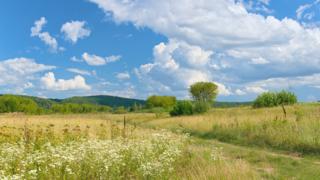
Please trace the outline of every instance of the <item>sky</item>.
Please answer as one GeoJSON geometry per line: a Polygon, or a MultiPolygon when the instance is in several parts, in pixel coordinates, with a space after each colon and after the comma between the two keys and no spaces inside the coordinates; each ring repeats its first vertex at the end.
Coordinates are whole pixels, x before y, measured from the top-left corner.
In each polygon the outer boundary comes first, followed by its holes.
{"type": "Polygon", "coordinates": [[[300,101],[318,101],[320,97],[320,0],[196,0],[64,0],[12,0],[0,2],[0,93],[21,94],[49,98],[64,98],[73,96],[106,95],[143,99],[151,95],[172,95],[182,99],[189,98],[188,87],[195,82],[204,81],[215,82],[218,86],[218,101],[250,101],[263,92],[286,90],[296,93],[300,101]]]}

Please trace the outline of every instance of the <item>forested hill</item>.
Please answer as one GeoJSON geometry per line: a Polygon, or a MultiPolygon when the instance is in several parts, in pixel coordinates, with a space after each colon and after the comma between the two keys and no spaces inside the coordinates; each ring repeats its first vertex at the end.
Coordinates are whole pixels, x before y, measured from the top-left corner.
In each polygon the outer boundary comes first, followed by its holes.
{"type": "Polygon", "coordinates": [[[107,105],[105,106],[116,107],[121,106],[128,107],[132,106],[134,104],[144,105],[145,103],[145,101],[144,100],[132,99],[120,97],[104,95],[100,95],[96,96],[83,96],[73,97],[61,100],[54,100],[57,102],[67,103],[84,104],[107,105]]]}
{"type": "MultiPolygon", "coordinates": [[[[117,107],[122,106],[127,108],[133,106],[134,104],[138,105],[142,105],[142,106],[146,104],[146,100],[133,99],[120,97],[104,95],[90,96],[80,96],[72,97],[64,99],[48,99],[32,96],[15,95],[11,95],[11,96],[16,97],[21,97],[33,100],[39,107],[47,109],[49,108],[54,104],[64,104],[68,103],[75,104],[84,104],[101,105],[113,107],[117,107]]],[[[219,108],[230,107],[247,106],[252,104],[252,102],[215,102],[213,106],[219,108]]]]}
{"type": "MultiPolygon", "coordinates": [[[[130,107],[135,104],[140,105],[144,105],[146,101],[142,100],[134,99],[120,97],[104,95],[90,96],[80,96],[63,99],[47,99],[33,96],[14,95],[12,96],[20,97],[29,98],[31,99],[38,104],[38,106],[45,108],[51,107],[52,104],[68,103],[77,104],[84,104],[103,105],[113,107],[120,107],[118,106],[130,107]]],[[[4,96],[2,95],[0,95],[0,96],[4,96]]]]}

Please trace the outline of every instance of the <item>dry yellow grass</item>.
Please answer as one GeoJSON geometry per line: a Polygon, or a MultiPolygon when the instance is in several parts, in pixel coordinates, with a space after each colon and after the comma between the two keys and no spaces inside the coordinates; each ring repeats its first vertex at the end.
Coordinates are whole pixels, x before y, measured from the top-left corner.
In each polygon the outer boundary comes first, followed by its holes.
{"type": "Polygon", "coordinates": [[[283,111],[281,107],[258,109],[253,109],[250,107],[233,108],[213,109],[208,113],[203,115],[187,116],[158,119],[156,119],[147,123],[148,125],[160,128],[176,128],[180,126],[190,129],[192,129],[204,132],[212,130],[212,126],[215,124],[224,125],[229,125],[235,123],[241,124],[242,123],[260,123],[264,121],[268,121],[278,119],[278,120],[283,119],[293,122],[299,121],[309,123],[318,120],[320,117],[320,106],[313,104],[304,105],[300,104],[301,105],[289,106],[286,107],[287,115],[285,119],[284,117],[283,111]]]}
{"type": "MultiPolygon", "coordinates": [[[[25,135],[25,129],[27,128],[29,132],[34,134],[38,132],[44,133],[48,133],[48,131],[52,131],[55,137],[68,133],[75,134],[79,136],[85,133],[89,137],[102,136],[111,137],[112,133],[116,135],[120,135],[123,130],[123,122],[124,118],[128,121],[135,119],[144,120],[152,119],[156,116],[152,114],[118,114],[75,114],[61,115],[57,114],[51,115],[28,115],[13,113],[11,114],[6,114],[0,115],[0,134],[5,137],[18,139],[25,135]]],[[[130,134],[134,127],[129,127],[125,130],[130,134]]]]}

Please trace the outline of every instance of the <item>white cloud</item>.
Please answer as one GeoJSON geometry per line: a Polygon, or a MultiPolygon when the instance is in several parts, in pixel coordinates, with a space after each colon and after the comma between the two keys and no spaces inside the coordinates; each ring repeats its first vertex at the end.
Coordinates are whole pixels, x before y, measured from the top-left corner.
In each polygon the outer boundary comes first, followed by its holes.
{"type": "Polygon", "coordinates": [[[296,11],[296,13],[297,19],[301,20],[301,19],[305,18],[310,20],[310,15],[314,13],[315,12],[307,13],[305,12],[310,9],[311,9],[319,4],[320,4],[320,0],[315,0],[314,2],[301,5],[300,5],[296,11]]]}
{"type": "Polygon", "coordinates": [[[44,88],[48,90],[60,91],[75,90],[89,90],[92,88],[88,85],[87,85],[85,80],[82,76],[78,75],[76,76],[72,79],[65,80],[63,79],[56,79],[54,73],[52,72],[47,72],[41,79],[41,81],[44,88]]]}
{"type": "Polygon", "coordinates": [[[25,83],[23,88],[25,89],[29,89],[34,87],[33,83],[29,82],[25,83]]]}
{"type": "Polygon", "coordinates": [[[268,14],[272,14],[273,12],[273,10],[269,9],[268,6],[270,2],[269,0],[236,0],[237,2],[242,3],[247,10],[251,12],[258,13],[256,12],[260,12],[268,14]]]}
{"type": "Polygon", "coordinates": [[[87,75],[88,76],[92,75],[92,73],[88,71],[75,68],[68,68],[67,71],[78,74],[83,75],[87,75]]]}
{"type": "Polygon", "coordinates": [[[15,58],[11,59],[3,60],[0,61],[0,84],[2,91],[2,93],[12,93],[14,92],[20,94],[25,94],[24,90],[28,89],[33,88],[35,87],[32,81],[37,81],[38,79],[38,74],[42,72],[54,69],[57,67],[42,64],[38,64],[35,60],[23,57],[19,57],[21,58],[15,58]]]}
{"type": "MultiPolygon", "coordinates": [[[[139,28],[146,27],[167,37],[170,41],[161,43],[154,48],[154,58],[153,62],[143,65],[135,71],[138,76],[147,82],[156,84],[170,91],[179,92],[186,89],[191,82],[203,80],[223,83],[226,87],[233,86],[237,89],[244,89],[248,84],[274,78],[286,78],[304,76],[309,76],[320,71],[320,53],[318,49],[320,42],[320,31],[318,27],[307,28],[295,20],[289,18],[279,19],[273,16],[264,16],[248,10],[241,1],[223,0],[192,1],[188,0],[148,0],[128,0],[124,1],[110,0],[89,0],[95,3],[106,12],[106,16],[111,16],[116,23],[126,23],[130,22],[139,28]]],[[[247,91],[258,93],[270,88],[258,87],[247,88],[247,91]]],[[[270,1],[258,1],[264,5],[268,5],[270,1]]]]}
{"type": "Polygon", "coordinates": [[[136,97],[137,94],[135,90],[135,87],[131,85],[126,85],[128,86],[124,85],[126,86],[121,88],[123,89],[119,90],[103,91],[102,93],[107,95],[116,96],[128,98],[132,98],[136,97]]]}
{"type": "MultiPolygon", "coordinates": [[[[212,62],[212,58],[213,52],[204,50],[197,46],[192,46],[184,42],[174,40],[170,40],[169,43],[160,43],[154,47],[154,61],[155,62],[141,65],[139,69],[135,69],[135,74],[137,75],[141,82],[152,86],[157,88],[149,87],[150,91],[161,93],[170,93],[184,90],[184,93],[179,94],[182,97],[187,97],[188,94],[186,90],[192,84],[201,81],[213,81],[213,77],[211,73],[209,64],[212,62]]],[[[232,94],[230,89],[221,83],[215,82],[218,86],[219,94],[225,96],[231,95],[232,94]]]]}
{"type": "Polygon", "coordinates": [[[70,41],[75,44],[78,40],[78,39],[82,39],[86,37],[90,36],[91,32],[90,29],[89,29],[85,27],[86,23],[85,21],[70,21],[72,22],[67,22],[64,24],[62,26],[60,31],[63,33],[64,33],[66,39],[70,41]]]}
{"type": "Polygon", "coordinates": [[[118,73],[116,74],[116,78],[120,80],[125,80],[130,79],[130,74],[127,72],[121,72],[123,73],[118,73]]]}
{"type": "Polygon", "coordinates": [[[252,64],[267,64],[270,62],[265,59],[261,57],[258,58],[253,58],[251,61],[252,64]]]}
{"type": "Polygon", "coordinates": [[[45,44],[49,46],[52,51],[55,52],[59,50],[64,50],[64,48],[58,46],[58,44],[57,40],[53,37],[47,32],[42,32],[43,27],[46,23],[47,25],[47,19],[46,21],[45,17],[41,17],[39,20],[35,21],[34,25],[31,29],[31,36],[34,37],[39,37],[45,44]]]}
{"type": "Polygon", "coordinates": [[[229,88],[228,88],[224,85],[220,83],[214,82],[218,87],[218,93],[219,95],[228,96],[233,94],[229,88]]]}
{"type": "Polygon", "coordinates": [[[110,63],[115,62],[120,60],[122,56],[118,55],[110,55],[112,56],[105,57],[105,59],[106,63],[110,63]]]}
{"type": "Polygon", "coordinates": [[[255,86],[248,86],[250,87],[246,87],[245,90],[245,91],[249,93],[260,94],[266,92],[267,92],[267,90],[262,88],[263,87],[255,86]]]}
{"type": "Polygon", "coordinates": [[[76,58],[78,57],[72,56],[70,59],[71,61],[76,62],[83,62],[83,60],[81,59],[76,58]]]}
{"type": "Polygon", "coordinates": [[[86,51],[84,54],[83,52],[82,58],[88,65],[95,66],[100,66],[105,65],[109,63],[119,61],[121,58],[121,56],[114,56],[114,55],[107,57],[103,57],[92,54],[88,54],[86,51]]]}
{"type": "Polygon", "coordinates": [[[38,73],[41,72],[53,69],[56,67],[54,66],[50,66],[36,63],[35,60],[22,57],[20,58],[9,59],[1,61],[0,62],[0,77],[1,75],[0,81],[0,85],[9,85],[7,84],[15,85],[19,86],[20,82],[22,84],[27,83],[29,79],[33,79],[33,76],[38,73]]]}
{"type": "Polygon", "coordinates": [[[295,86],[296,87],[316,87],[318,88],[320,84],[320,73],[314,73],[314,74],[303,76],[289,77],[271,78],[264,80],[253,82],[250,83],[250,85],[273,89],[289,89],[295,86]]]}
{"type": "Polygon", "coordinates": [[[299,6],[297,10],[296,11],[296,15],[298,19],[301,19],[302,17],[302,13],[303,15],[304,11],[312,7],[312,5],[310,4],[306,4],[299,6]]]}
{"type": "Polygon", "coordinates": [[[241,96],[246,95],[246,92],[240,89],[236,89],[235,94],[241,96]]]}

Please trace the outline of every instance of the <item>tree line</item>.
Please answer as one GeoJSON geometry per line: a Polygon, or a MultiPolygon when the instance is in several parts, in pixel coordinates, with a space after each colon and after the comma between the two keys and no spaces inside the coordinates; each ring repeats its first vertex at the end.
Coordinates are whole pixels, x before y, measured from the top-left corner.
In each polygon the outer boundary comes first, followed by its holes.
{"type": "Polygon", "coordinates": [[[4,95],[0,96],[0,113],[23,112],[21,113],[32,114],[41,114],[60,113],[64,114],[75,113],[84,113],[107,112],[112,112],[114,109],[108,106],[89,104],[85,104],[63,103],[58,103],[46,104],[46,105],[42,107],[37,104],[33,99],[26,97],[10,95],[4,95]]]}
{"type": "MultiPolygon", "coordinates": [[[[138,112],[151,112],[155,113],[168,112],[171,116],[175,116],[199,114],[207,112],[213,105],[218,93],[218,87],[215,83],[209,82],[198,82],[190,86],[189,91],[192,100],[178,100],[173,96],[162,96],[152,95],[147,98],[145,105],[135,103],[130,107],[119,106],[113,108],[109,106],[92,104],[70,103],[56,103],[40,102],[36,99],[29,98],[29,97],[9,95],[4,95],[0,96],[0,113],[20,112],[28,114],[41,114],[60,113],[64,114],[77,113],[87,113],[110,112],[115,113],[138,112]]],[[[253,103],[253,108],[272,107],[282,105],[291,105],[297,103],[297,98],[294,93],[287,91],[282,91],[278,92],[265,92],[258,96],[253,103]]]]}

